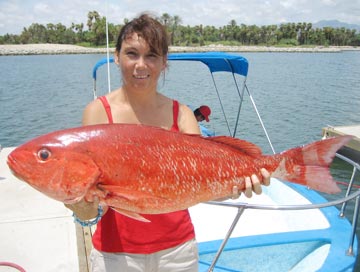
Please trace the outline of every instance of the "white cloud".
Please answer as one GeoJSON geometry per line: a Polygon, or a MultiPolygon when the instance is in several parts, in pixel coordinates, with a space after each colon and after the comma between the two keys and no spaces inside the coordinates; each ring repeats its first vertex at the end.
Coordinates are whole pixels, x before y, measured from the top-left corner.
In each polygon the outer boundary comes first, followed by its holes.
{"type": "Polygon", "coordinates": [[[34,12],[36,13],[45,14],[51,14],[51,10],[48,4],[44,3],[39,3],[35,4],[34,8],[34,12]]]}
{"type": "Polygon", "coordinates": [[[333,6],[335,6],[336,5],[336,1],[334,0],[322,0],[321,2],[326,5],[333,6]]]}
{"type": "Polygon", "coordinates": [[[28,27],[32,23],[46,24],[51,23],[61,23],[69,27],[73,23],[86,23],[88,11],[96,10],[104,17],[108,12],[109,21],[116,24],[122,23],[125,18],[130,19],[144,11],[151,11],[158,15],[165,13],[180,16],[184,25],[213,25],[219,27],[227,24],[233,19],[238,23],[262,25],[275,24],[286,22],[316,22],[320,20],[328,20],[335,19],[349,23],[360,24],[360,0],[253,0],[249,1],[239,0],[219,0],[215,1],[201,0],[159,0],[155,1],[143,0],[91,0],[87,1],[79,0],[48,1],[42,0],[31,0],[27,1],[13,0],[0,0],[0,36],[6,33],[19,34],[24,27],[28,27]]]}

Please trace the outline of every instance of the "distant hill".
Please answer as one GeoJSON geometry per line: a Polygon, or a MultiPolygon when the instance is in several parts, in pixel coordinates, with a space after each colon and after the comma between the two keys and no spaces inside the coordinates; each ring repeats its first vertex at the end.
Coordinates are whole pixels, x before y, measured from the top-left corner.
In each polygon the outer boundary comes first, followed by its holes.
{"type": "Polygon", "coordinates": [[[350,24],[338,21],[339,20],[323,20],[316,23],[313,23],[312,26],[314,28],[333,27],[331,28],[342,28],[342,27],[350,29],[356,29],[358,33],[359,31],[360,33],[360,25],[354,24],[350,24]]]}

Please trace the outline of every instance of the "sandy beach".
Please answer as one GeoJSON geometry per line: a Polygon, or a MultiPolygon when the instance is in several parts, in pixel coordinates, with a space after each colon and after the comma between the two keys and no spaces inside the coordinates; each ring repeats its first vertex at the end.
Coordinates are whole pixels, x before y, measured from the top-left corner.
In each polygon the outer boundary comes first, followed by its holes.
{"type": "MultiPolygon", "coordinates": [[[[205,52],[212,51],[235,52],[311,52],[315,53],[320,52],[324,52],[333,53],[347,51],[360,51],[360,47],[354,47],[348,46],[340,47],[334,46],[326,47],[322,46],[310,47],[284,47],[262,46],[234,46],[212,45],[207,46],[187,47],[170,46],[170,52],[205,52]]],[[[74,45],[58,44],[24,44],[20,45],[0,45],[0,56],[13,55],[33,55],[56,54],[97,54],[106,53],[106,48],[91,48],[74,45]]],[[[111,48],[109,53],[113,53],[113,48],[111,48]]]]}

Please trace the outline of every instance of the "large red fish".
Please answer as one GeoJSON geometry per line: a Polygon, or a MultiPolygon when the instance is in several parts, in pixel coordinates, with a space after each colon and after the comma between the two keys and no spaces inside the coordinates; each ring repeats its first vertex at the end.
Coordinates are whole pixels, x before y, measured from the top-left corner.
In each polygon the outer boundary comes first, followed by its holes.
{"type": "Polygon", "coordinates": [[[146,220],[137,213],[152,214],[169,212],[186,208],[199,203],[232,195],[233,186],[237,186],[240,190],[245,189],[244,178],[254,173],[261,177],[260,169],[265,168],[275,177],[308,186],[313,189],[328,193],[337,193],[339,189],[330,174],[328,167],[338,149],[350,140],[352,136],[346,136],[318,141],[303,147],[297,147],[276,155],[264,155],[256,145],[242,140],[224,136],[205,138],[195,135],[188,135],[142,125],[120,124],[106,124],[82,127],[54,132],[34,139],[15,149],[8,157],[8,164],[14,175],[28,183],[36,189],[50,197],[65,203],[74,203],[83,199],[92,200],[95,196],[99,197],[101,203],[107,205],[128,216],[142,220],[146,220]]]}

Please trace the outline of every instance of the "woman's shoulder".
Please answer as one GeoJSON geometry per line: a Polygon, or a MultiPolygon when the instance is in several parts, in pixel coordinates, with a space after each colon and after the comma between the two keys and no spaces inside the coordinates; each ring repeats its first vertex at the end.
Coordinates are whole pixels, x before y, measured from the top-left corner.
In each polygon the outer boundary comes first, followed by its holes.
{"type": "Polygon", "coordinates": [[[184,114],[193,116],[193,112],[190,108],[190,107],[186,105],[179,102],[179,106],[180,112],[181,110],[184,114]]]}
{"type": "Polygon", "coordinates": [[[187,105],[183,104],[179,104],[179,118],[178,120],[180,131],[184,133],[195,134],[200,134],[200,132],[199,127],[193,112],[187,105]]]}
{"type": "Polygon", "coordinates": [[[88,111],[93,112],[91,111],[96,111],[102,108],[102,103],[100,99],[101,98],[96,98],[98,99],[95,99],[87,104],[84,111],[88,111]]]}
{"type": "Polygon", "coordinates": [[[192,111],[187,105],[183,104],[179,101],[175,99],[167,97],[168,96],[162,95],[161,94],[161,99],[163,104],[171,105],[171,106],[175,104],[173,103],[178,103],[179,111],[180,114],[189,115],[193,115],[193,113],[192,111]]]}
{"type": "Polygon", "coordinates": [[[98,97],[92,101],[88,103],[85,109],[86,110],[93,111],[97,111],[102,110],[106,107],[110,107],[110,106],[113,102],[113,101],[117,96],[118,90],[117,90],[98,97]]]}
{"type": "Polygon", "coordinates": [[[98,98],[88,103],[83,112],[83,124],[93,124],[102,123],[106,122],[107,118],[106,111],[104,106],[100,99],[98,98]]]}

